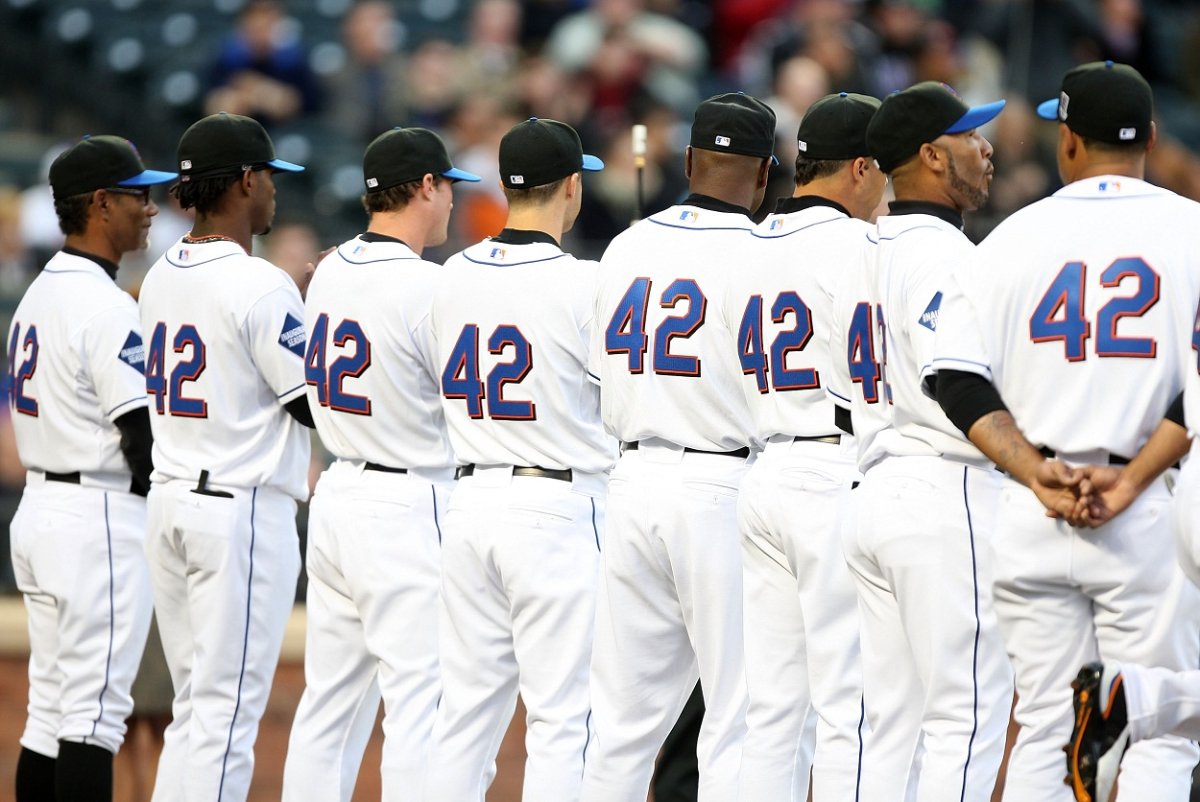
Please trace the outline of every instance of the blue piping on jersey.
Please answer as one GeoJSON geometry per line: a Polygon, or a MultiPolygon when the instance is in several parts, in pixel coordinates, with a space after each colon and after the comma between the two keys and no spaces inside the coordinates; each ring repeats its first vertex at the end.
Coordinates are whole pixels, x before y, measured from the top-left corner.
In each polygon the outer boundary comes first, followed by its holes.
{"type": "Polygon", "coordinates": [[[586,738],[582,753],[582,761],[584,768],[584,772],[581,772],[582,775],[586,770],[587,755],[587,751],[590,744],[591,736],[591,731],[590,724],[592,716],[592,710],[590,706],[585,721],[585,726],[586,738]]]}
{"type": "Polygon", "coordinates": [[[184,264],[174,261],[168,256],[164,256],[166,263],[178,268],[185,269],[210,263],[224,259],[239,256],[244,256],[247,254],[241,253],[235,254],[231,253],[209,259],[203,261],[199,261],[189,264],[184,264]]]}
{"type": "Polygon", "coordinates": [[[844,396],[834,391],[828,387],[824,388],[828,394],[838,399],[846,402],[851,404],[851,399],[844,396]]]}
{"type": "Polygon", "coordinates": [[[517,262],[506,262],[484,261],[472,258],[464,252],[462,255],[464,259],[474,264],[485,266],[507,267],[533,264],[555,260],[566,257],[567,253],[561,253],[558,255],[541,259],[536,259],[517,262]]]}
{"type": "Polygon", "coordinates": [[[376,259],[356,261],[342,252],[341,248],[346,246],[342,245],[338,249],[336,254],[349,264],[362,265],[394,261],[424,261],[418,255],[405,256],[392,256],[376,259]]]}
{"type": "Polygon", "coordinates": [[[724,226],[703,227],[689,226],[681,226],[676,224],[663,222],[649,218],[646,222],[670,228],[691,231],[743,231],[753,234],[754,228],[751,226],[744,227],[724,226]]]}
{"type": "Polygon", "coordinates": [[[939,226],[929,225],[918,225],[904,230],[893,236],[872,238],[870,231],[866,233],[867,239],[874,244],[884,241],[892,241],[897,239],[905,234],[915,231],[925,229],[932,229],[940,231],[946,230],[939,226]]]}
{"type": "Polygon", "coordinates": [[[779,239],[808,230],[817,226],[849,219],[843,216],[839,216],[834,218],[814,222],[793,230],[777,234],[760,234],[757,229],[750,230],[753,236],[765,240],[779,239]]]}
{"type": "Polygon", "coordinates": [[[979,699],[978,678],[978,662],[981,627],[979,608],[979,594],[975,539],[969,500],[968,487],[969,467],[963,466],[963,496],[971,547],[972,575],[974,594],[974,611],[976,627],[974,641],[972,665],[973,697],[973,724],[963,771],[963,779],[960,802],[966,799],[967,777],[975,738],[978,728],[978,703],[979,699]]]}
{"type": "Polygon", "coordinates": [[[591,504],[591,519],[595,541],[598,551],[601,551],[601,546],[599,541],[598,530],[596,524],[596,507],[594,498],[590,498],[591,504]]]}
{"type": "Polygon", "coordinates": [[[860,718],[857,729],[858,751],[855,793],[855,802],[860,802],[862,767],[864,751],[863,742],[863,726],[865,722],[865,696],[860,694],[860,718]]]}
{"type": "Polygon", "coordinates": [[[435,528],[437,532],[439,546],[442,542],[442,530],[441,532],[438,511],[436,487],[431,484],[431,489],[433,512],[433,517],[435,528]]]}
{"type": "Polygon", "coordinates": [[[82,274],[94,276],[97,275],[91,271],[72,269],[63,270],[59,269],[53,270],[43,268],[42,273],[58,275],[73,274],[82,274]]]}
{"type": "Polygon", "coordinates": [[[253,580],[255,533],[255,522],[257,487],[252,492],[250,524],[251,524],[250,553],[247,590],[246,619],[243,642],[243,651],[236,696],[235,707],[231,720],[227,745],[222,762],[221,777],[218,789],[217,802],[221,801],[226,771],[227,761],[231,750],[232,740],[240,705],[247,658],[249,633],[251,621],[251,608],[253,580]]]}
{"type": "Polygon", "coordinates": [[[598,384],[602,381],[600,377],[594,374],[590,370],[585,370],[585,373],[593,380],[598,384]]]}
{"type": "Polygon", "coordinates": [[[136,402],[146,400],[146,394],[140,394],[140,395],[122,402],[118,404],[106,413],[105,416],[108,417],[123,407],[136,402]]]}
{"type": "MultiPolygon", "coordinates": [[[[104,697],[109,684],[112,653],[115,636],[115,624],[114,577],[111,530],[109,515],[108,492],[104,492],[104,503],[109,576],[109,642],[106,663],[104,684],[99,695],[99,711],[93,725],[91,736],[95,736],[99,721],[103,718],[104,702],[104,697]]],[[[87,736],[82,742],[87,745],[87,736]]]]}
{"type": "Polygon", "coordinates": [[[307,382],[306,382],[289,389],[275,397],[278,399],[282,398],[287,395],[294,392],[298,389],[304,387],[307,382]]]}
{"type": "Polygon", "coordinates": [[[978,366],[986,369],[990,372],[992,367],[987,364],[968,359],[957,357],[940,357],[922,369],[931,368],[936,363],[944,363],[948,362],[963,363],[978,366]]]}

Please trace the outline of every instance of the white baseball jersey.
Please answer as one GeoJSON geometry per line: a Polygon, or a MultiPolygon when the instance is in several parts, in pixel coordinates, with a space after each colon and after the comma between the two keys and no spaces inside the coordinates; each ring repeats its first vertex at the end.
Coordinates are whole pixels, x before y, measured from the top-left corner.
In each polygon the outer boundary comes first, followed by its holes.
{"type": "Polygon", "coordinates": [[[1129,458],[1137,453],[1184,384],[1180,364],[1189,363],[1195,372],[1195,355],[1182,334],[1190,330],[1200,292],[1200,253],[1179,233],[1200,227],[1200,205],[1135,178],[1109,176],[1080,180],[1012,215],[981,243],[972,262],[947,289],[945,328],[939,328],[932,370],[947,369],[977,373],[992,381],[1028,440],[1063,454],[1079,454],[1098,449],[1129,458]],[[1083,218],[1089,222],[1088,236],[1055,237],[1052,232],[1073,230],[1083,218]]]}
{"type": "Polygon", "coordinates": [[[434,363],[429,328],[429,300],[440,268],[422,260],[406,244],[365,235],[344,243],[321,263],[310,284],[305,303],[305,327],[310,336],[305,366],[309,403],[318,432],[327,449],[338,458],[362,460],[396,468],[440,468],[454,465],[440,403],[440,368],[434,363]]]}
{"type": "Polygon", "coordinates": [[[308,434],[282,406],[305,392],[304,360],[306,341],[303,306],[297,287],[288,275],[265,260],[247,255],[237,243],[221,238],[192,244],[185,238],[171,246],[150,269],[142,286],[139,303],[143,331],[147,338],[146,388],[153,400],[154,482],[197,478],[202,470],[209,471],[211,483],[245,487],[272,486],[297,499],[307,498],[308,434]]]}
{"type": "Polygon", "coordinates": [[[834,294],[845,265],[856,261],[856,255],[870,247],[866,234],[871,226],[824,202],[793,212],[772,214],[759,225],[753,256],[729,281],[725,316],[737,325],[737,348],[744,376],[742,387],[760,441],[777,434],[816,437],[840,433],[834,424],[834,407],[824,388],[833,367],[830,346],[833,330],[834,294]]]}
{"type": "Polygon", "coordinates": [[[731,318],[723,300],[730,294],[730,285],[756,245],[753,223],[745,214],[683,205],[669,208],[631,227],[612,240],[602,259],[596,309],[596,339],[593,345],[591,371],[601,382],[604,423],[621,441],[632,442],[654,437],[701,451],[725,452],[759,444],[750,412],[737,378],[743,374],[735,346],[739,320],[731,318]]]}
{"type": "Polygon", "coordinates": [[[61,251],[52,258],[31,285],[15,310],[8,346],[11,391],[9,397],[19,456],[24,467],[43,471],[127,474],[131,471],[120,449],[120,433],[112,422],[132,409],[146,406],[143,346],[135,301],[117,286],[97,261],[61,251]]]}
{"type": "Polygon", "coordinates": [[[920,379],[933,360],[934,339],[946,286],[952,274],[971,261],[974,246],[956,226],[933,214],[918,213],[881,216],[869,238],[875,244],[873,261],[866,271],[868,297],[856,303],[846,335],[850,374],[860,389],[852,394],[856,437],[860,442],[860,468],[864,470],[886,456],[942,456],[976,465],[991,464],[947,418],[938,403],[923,392],[920,379]],[[859,394],[865,395],[877,372],[882,384],[873,388],[876,404],[857,403],[859,394]],[[877,367],[864,360],[864,342],[880,349],[874,356],[877,367]],[[858,413],[862,409],[866,414],[860,434],[858,413]],[[890,425],[882,426],[883,414],[890,415],[890,425]],[[890,409],[884,414],[879,405],[890,402],[890,409]]]}
{"type": "Polygon", "coordinates": [[[431,323],[446,420],[456,458],[462,464],[533,466],[601,474],[611,470],[616,458],[616,444],[604,430],[599,413],[599,391],[586,375],[597,264],[573,258],[551,242],[512,244],[485,240],[449,258],[433,300],[431,323]]]}

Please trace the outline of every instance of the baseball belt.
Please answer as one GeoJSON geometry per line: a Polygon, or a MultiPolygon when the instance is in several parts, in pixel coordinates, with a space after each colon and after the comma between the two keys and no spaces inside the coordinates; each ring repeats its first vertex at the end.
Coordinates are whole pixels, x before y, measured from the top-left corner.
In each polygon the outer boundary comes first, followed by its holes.
{"type": "MultiPolygon", "coordinates": [[[[516,477],[532,477],[547,478],[569,482],[573,481],[573,473],[571,469],[552,469],[535,466],[513,466],[512,476],[516,477]]],[[[473,463],[459,467],[456,473],[456,479],[473,475],[476,467],[473,463]]]]}
{"type": "MultiPolygon", "coordinates": [[[[689,447],[683,447],[684,453],[693,453],[735,457],[743,459],[748,458],[750,454],[750,449],[746,447],[732,451],[723,452],[717,451],[711,451],[689,447]]],[[[637,440],[630,442],[626,442],[622,444],[622,452],[636,450],[640,449],[640,444],[637,440]]]]}

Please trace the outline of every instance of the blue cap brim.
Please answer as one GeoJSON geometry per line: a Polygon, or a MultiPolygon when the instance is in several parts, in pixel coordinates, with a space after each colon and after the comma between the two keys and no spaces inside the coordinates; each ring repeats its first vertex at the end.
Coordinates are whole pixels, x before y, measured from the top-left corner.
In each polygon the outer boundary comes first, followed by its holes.
{"type": "Polygon", "coordinates": [[[118,182],[116,186],[127,187],[141,187],[152,186],[171,182],[178,178],[178,173],[152,170],[144,170],[143,172],[128,179],[118,182]]]}
{"type": "Polygon", "coordinates": [[[1058,110],[1060,102],[1059,98],[1053,98],[1040,103],[1036,108],[1036,112],[1039,117],[1046,120],[1058,121],[1058,110]]]}
{"type": "Polygon", "coordinates": [[[481,181],[481,177],[477,175],[456,168],[452,167],[440,175],[455,181],[477,182],[481,181]]]}
{"type": "Polygon", "coordinates": [[[305,170],[305,167],[286,161],[279,159],[274,159],[267,162],[268,166],[275,170],[287,172],[301,172],[305,170]]]}
{"type": "Polygon", "coordinates": [[[957,134],[975,129],[991,121],[1002,111],[1006,104],[1005,99],[970,108],[963,116],[944,131],[945,134],[957,134]]]}
{"type": "Polygon", "coordinates": [[[584,154],[582,161],[582,169],[586,171],[599,171],[603,170],[605,166],[603,161],[597,157],[589,154],[584,154]]]}
{"type": "Polygon", "coordinates": [[[773,153],[771,156],[773,166],[778,166],[780,163],[779,159],[773,153]]]}

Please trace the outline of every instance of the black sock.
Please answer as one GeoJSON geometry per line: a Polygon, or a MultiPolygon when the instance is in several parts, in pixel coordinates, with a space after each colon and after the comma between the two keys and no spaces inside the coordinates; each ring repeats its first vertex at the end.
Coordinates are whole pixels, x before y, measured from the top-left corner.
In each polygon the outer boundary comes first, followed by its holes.
{"type": "Polygon", "coordinates": [[[21,750],[17,765],[15,786],[16,802],[55,802],[55,772],[56,760],[23,747],[21,750]]]}
{"type": "Polygon", "coordinates": [[[113,772],[113,753],[99,746],[61,740],[56,774],[57,802],[112,802],[113,772]]]}

